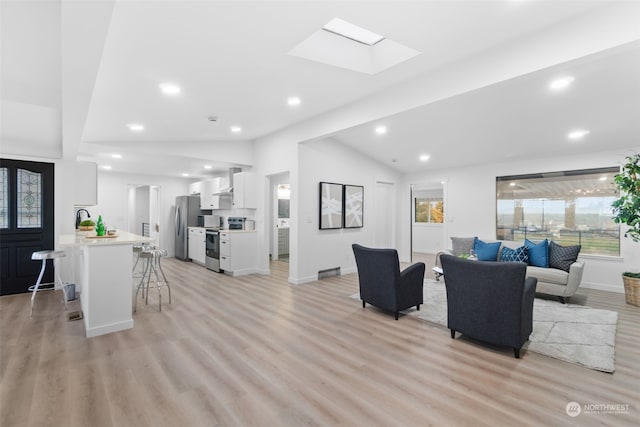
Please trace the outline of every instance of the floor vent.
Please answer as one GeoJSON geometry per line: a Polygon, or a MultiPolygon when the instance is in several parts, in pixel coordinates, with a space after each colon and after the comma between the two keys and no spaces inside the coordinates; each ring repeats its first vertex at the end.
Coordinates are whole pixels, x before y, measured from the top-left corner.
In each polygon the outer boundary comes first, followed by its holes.
{"type": "Polygon", "coordinates": [[[340,267],[334,267],[336,268],[332,268],[318,271],[318,280],[324,279],[325,278],[334,276],[338,276],[341,274],[340,271],[340,267]]]}

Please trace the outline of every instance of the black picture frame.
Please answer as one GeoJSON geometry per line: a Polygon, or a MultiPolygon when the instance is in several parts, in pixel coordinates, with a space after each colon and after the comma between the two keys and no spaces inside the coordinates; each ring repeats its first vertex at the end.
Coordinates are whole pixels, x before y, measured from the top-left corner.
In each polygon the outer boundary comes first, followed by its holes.
{"type": "Polygon", "coordinates": [[[319,182],[319,230],[338,229],[343,227],[343,185],[341,184],[326,182],[319,182]]]}
{"type": "Polygon", "coordinates": [[[343,228],[363,228],[364,187],[363,186],[353,185],[343,185],[343,228]]]}

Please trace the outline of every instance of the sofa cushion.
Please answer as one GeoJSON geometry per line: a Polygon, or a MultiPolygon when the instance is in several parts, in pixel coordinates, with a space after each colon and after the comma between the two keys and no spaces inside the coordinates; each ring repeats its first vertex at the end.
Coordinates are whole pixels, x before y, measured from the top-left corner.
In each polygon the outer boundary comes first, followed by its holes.
{"type": "Polygon", "coordinates": [[[563,270],[552,268],[547,268],[531,266],[527,266],[527,276],[536,277],[538,280],[538,282],[542,282],[566,286],[568,280],[569,274],[563,270]]]}
{"type": "Polygon", "coordinates": [[[525,245],[528,249],[529,261],[529,265],[539,267],[549,268],[549,260],[548,241],[549,240],[545,239],[537,244],[525,238],[525,245]]]}
{"type": "Polygon", "coordinates": [[[581,249],[581,245],[567,246],[561,246],[552,241],[549,243],[549,267],[558,269],[569,272],[570,266],[575,262],[581,249]]]}
{"type": "Polygon", "coordinates": [[[474,248],[474,243],[477,237],[466,237],[462,238],[458,237],[451,237],[452,245],[452,252],[454,256],[459,256],[464,254],[469,255],[471,250],[474,248]]]}
{"type": "Polygon", "coordinates": [[[487,243],[481,240],[476,238],[475,240],[473,249],[479,261],[497,261],[498,251],[500,250],[501,242],[497,242],[487,243]]]}
{"type": "Polygon", "coordinates": [[[524,246],[519,247],[514,249],[504,246],[502,249],[500,260],[504,262],[523,262],[528,264],[529,258],[528,253],[528,249],[524,246]]]}

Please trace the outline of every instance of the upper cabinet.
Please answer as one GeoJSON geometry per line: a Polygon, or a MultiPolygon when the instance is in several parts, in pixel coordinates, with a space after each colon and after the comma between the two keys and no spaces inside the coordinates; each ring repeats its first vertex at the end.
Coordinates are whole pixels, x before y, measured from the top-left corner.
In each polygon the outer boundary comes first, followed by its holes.
{"type": "Polygon", "coordinates": [[[97,205],[97,164],[93,162],[76,162],[75,167],[75,182],[74,205],[77,206],[93,206],[97,205]]]}
{"type": "Polygon", "coordinates": [[[192,195],[196,195],[201,193],[201,188],[202,182],[200,181],[192,183],[189,186],[189,194],[192,195]]]}
{"type": "Polygon", "coordinates": [[[233,175],[233,207],[236,208],[257,209],[257,198],[256,185],[257,183],[256,174],[251,172],[241,172],[233,175]]]}
{"type": "Polygon", "coordinates": [[[222,196],[215,193],[219,193],[221,184],[221,178],[215,178],[199,182],[200,186],[200,210],[225,209],[232,209],[232,201],[230,196],[222,196]]]}

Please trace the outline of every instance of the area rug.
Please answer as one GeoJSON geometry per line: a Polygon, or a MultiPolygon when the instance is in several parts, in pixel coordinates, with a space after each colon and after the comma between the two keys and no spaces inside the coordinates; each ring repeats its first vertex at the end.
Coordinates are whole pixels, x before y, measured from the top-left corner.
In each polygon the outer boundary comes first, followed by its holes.
{"type": "MultiPolygon", "coordinates": [[[[533,331],[528,342],[522,347],[527,350],[596,370],[610,373],[615,370],[615,338],[618,313],[614,311],[597,309],[571,304],[567,304],[536,298],[534,302],[533,319],[533,331]]],[[[446,327],[447,323],[447,302],[444,282],[425,280],[424,289],[424,303],[418,312],[414,307],[402,313],[446,327]]],[[[354,294],[353,298],[359,299],[359,294],[354,294]]]]}

